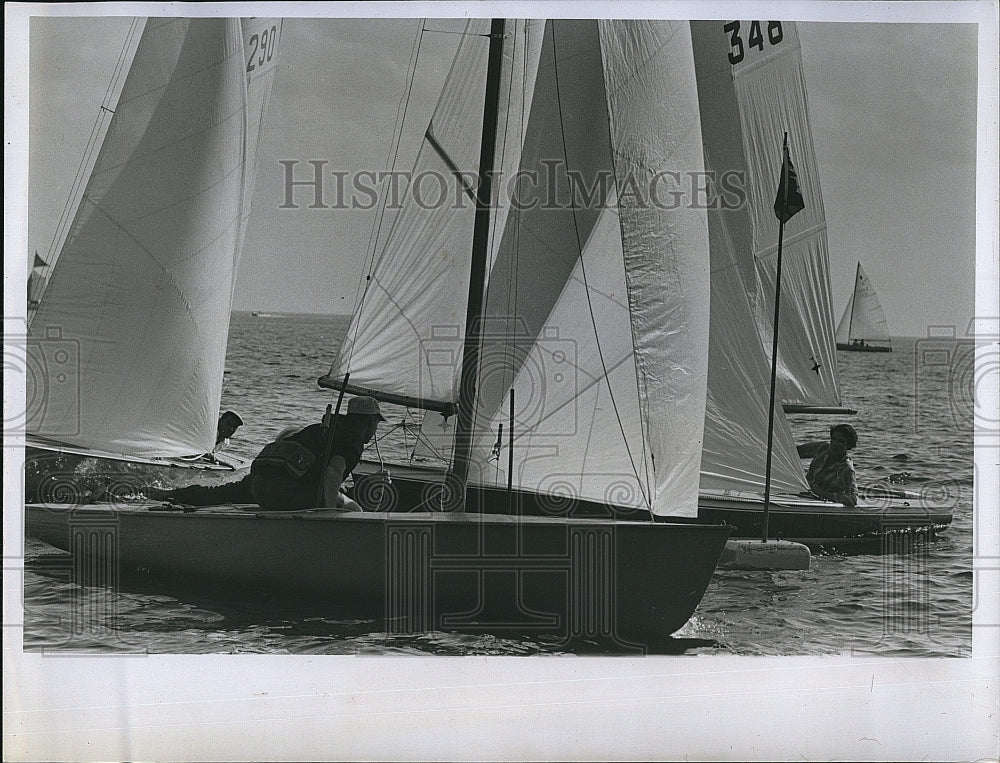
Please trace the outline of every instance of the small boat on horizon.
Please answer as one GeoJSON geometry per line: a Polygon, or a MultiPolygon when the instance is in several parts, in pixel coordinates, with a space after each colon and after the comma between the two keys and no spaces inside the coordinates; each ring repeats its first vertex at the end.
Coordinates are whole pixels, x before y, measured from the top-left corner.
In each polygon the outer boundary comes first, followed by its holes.
{"type": "Polygon", "coordinates": [[[858,262],[854,287],[852,293],[836,331],[837,350],[864,352],[892,352],[891,340],[885,315],[871,281],[858,262]]]}

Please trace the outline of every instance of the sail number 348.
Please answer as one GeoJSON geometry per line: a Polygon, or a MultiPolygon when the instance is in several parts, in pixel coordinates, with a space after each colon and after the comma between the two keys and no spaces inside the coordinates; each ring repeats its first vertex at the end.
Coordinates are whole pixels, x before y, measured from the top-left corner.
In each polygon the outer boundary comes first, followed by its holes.
{"type": "Polygon", "coordinates": [[[250,37],[249,42],[251,49],[248,59],[246,71],[251,73],[257,66],[262,66],[273,58],[274,51],[277,44],[277,30],[276,26],[272,26],[269,31],[266,29],[259,35],[255,33],[250,37]]]}
{"type": "MultiPolygon", "coordinates": [[[[728,57],[729,62],[734,66],[744,60],[746,52],[743,39],[740,35],[740,21],[731,21],[724,25],[723,30],[729,34],[729,40],[731,47],[728,57]]],[[[751,21],[746,46],[764,51],[764,34],[759,21],[751,21]]],[[[783,33],[781,23],[776,21],[768,21],[766,27],[766,34],[769,44],[773,46],[779,44],[783,38],[783,33]]]]}

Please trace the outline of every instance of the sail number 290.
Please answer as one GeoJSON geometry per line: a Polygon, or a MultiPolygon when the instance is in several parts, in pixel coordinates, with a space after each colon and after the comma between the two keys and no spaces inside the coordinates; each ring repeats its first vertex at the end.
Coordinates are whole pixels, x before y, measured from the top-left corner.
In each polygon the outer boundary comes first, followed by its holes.
{"type": "MultiPolygon", "coordinates": [[[[731,21],[724,25],[723,30],[729,34],[729,40],[731,47],[728,57],[729,62],[733,65],[740,63],[745,58],[745,49],[743,40],[740,35],[740,21],[731,21]]],[[[764,35],[761,28],[761,22],[752,20],[747,38],[748,47],[764,51],[764,35]]],[[[776,21],[768,21],[766,28],[768,43],[773,46],[779,44],[783,38],[783,33],[781,23],[776,21]]]]}
{"type": "Polygon", "coordinates": [[[259,35],[255,33],[250,37],[249,42],[252,47],[248,59],[246,71],[251,72],[258,66],[262,66],[273,58],[274,51],[277,44],[277,30],[276,26],[272,26],[270,30],[266,29],[259,35]]]}

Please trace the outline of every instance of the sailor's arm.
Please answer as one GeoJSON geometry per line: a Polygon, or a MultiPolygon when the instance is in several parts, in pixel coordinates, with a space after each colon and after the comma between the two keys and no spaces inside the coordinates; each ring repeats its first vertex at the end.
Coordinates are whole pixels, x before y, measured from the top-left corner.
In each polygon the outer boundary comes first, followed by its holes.
{"type": "Polygon", "coordinates": [[[855,471],[851,468],[847,470],[846,480],[847,484],[844,492],[842,496],[842,502],[847,506],[853,507],[857,505],[858,501],[858,492],[855,471]]]}
{"type": "Polygon", "coordinates": [[[338,508],[343,506],[345,498],[340,491],[340,487],[345,477],[346,463],[343,457],[335,454],[331,459],[323,476],[323,507],[330,508],[338,508]]]}
{"type": "Polygon", "coordinates": [[[816,455],[820,447],[826,443],[819,441],[815,442],[810,442],[797,445],[797,451],[800,458],[811,458],[816,455]]]}
{"type": "Polygon", "coordinates": [[[348,475],[345,460],[341,455],[333,455],[323,477],[323,508],[343,508],[355,510],[361,510],[359,505],[341,491],[341,485],[348,475]]]}

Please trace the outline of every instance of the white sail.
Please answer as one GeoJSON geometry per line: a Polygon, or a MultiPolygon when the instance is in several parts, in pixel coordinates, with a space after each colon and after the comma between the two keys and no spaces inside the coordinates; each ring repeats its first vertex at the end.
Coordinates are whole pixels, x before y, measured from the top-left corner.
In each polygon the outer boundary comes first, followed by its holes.
{"type": "Polygon", "coordinates": [[[28,434],[85,449],[145,457],[177,457],[210,451],[214,442],[234,281],[253,183],[252,179],[261,115],[273,75],[275,38],[269,21],[267,44],[258,35],[256,56],[264,55],[263,68],[256,76],[244,54],[244,29],[239,19],[148,19],[103,142],[30,330],[29,351],[37,368],[46,369],[63,352],[65,368],[76,369],[66,384],[47,372],[28,379],[28,434]]]}
{"type": "Polygon", "coordinates": [[[863,341],[868,344],[886,345],[891,343],[886,317],[879,301],[873,284],[859,263],[857,267],[855,285],[847,306],[837,327],[836,340],[840,345],[863,341]]]}
{"type": "Polygon", "coordinates": [[[241,254],[250,215],[257,173],[257,165],[264,120],[268,110],[273,84],[278,68],[278,53],[282,29],[282,18],[254,17],[241,19],[241,25],[247,85],[244,161],[244,181],[239,242],[236,251],[241,254]]]}
{"type": "MultiPolygon", "coordinates": [[[[658,514],[695,515],[704,415],[708,313],[708,229],[703,209],[662,209],[631,198],[619,204],[618,188],[629,180],[641,182],[657,172],[702,170],[703,154],[688,24],[641,22],[549,21],[544,26],[532,91],[525,100],[523,145],[513,166],[528,183],[517,186],[518,203],[494,230],[486,292],[470,483],[507,484],[508,435],[513,434],[513,486],[519,490],[648,509],[658,514]],[[515,398],[513,423],[507,410],[511,387],[515,398]]],[[[447,455],[454,421],[429,413],[423,431],[440,455],[447,455]]],[[[418,346],[429,357],[433,351],[449,363],[459,360],[462,335],[446,320],[452,334],[418,346]]],[[[463,288],[449,281],[419,298],[440,309],[451,302],[442,290],[463,288]]],[[[355,341],[350,369],[352,386],[362,347],[355,341]]],[[[411,239],[399,247],[413,258],[422,253],[411,239]]],[[[410,295],[412,276],[399,286],[410,295]]]]}
{"type": "MultiPolygon", "coordinates": [[[[755,283],[751,218],[746,204],[740,204],[731,189],[747,172],[742,142],[739,110],[729,61],[718,41],[724,22],[691,22],[703,131],[706,171],[710,173],[708,210],[711,256],[711,314],[705,434],[701,471],[701,489],[759,491],[764,490],[770,391],[770,368],[747,293],[746,283],[755,283]]],[[[775,414],[771,474],[773,488],[795,492],[808,489],[790,429],[779,404],[775,414]]]]}
{"type": "MultiPolygon", "coordinates": [[[[779,397],[783,402],[810,405],[840,405],[840,393],[835,350],[826,225],[819,176],[811,134],[800,47],[794,23],[754,21],[704,22],[703,42],[712,46],[718,59],[729,64],[733,84],[727,95],[735,100],[740,126],[735,136],[744,150],[746,204],[750,215],[752,253],[756,261],[756,283],[747,278],[750,297],[766,351],[770,355],[774,301],[778,224],[773,209],[780,167],[783,135],[787,130],[791,153],[806,207],[786,224],[784,234],[778,361],[779,397]]],[[[713,129],[714,121],[706,121],[707,129],[713,129]]]]}
{"type": "MultiPolygon", "coordinates": [[[[344,342],[327,378],[336,379],[350,372],[350,385],[429,404],[452,404],[457,402],[462,341],[465,327],[475,203],[490,21],[479,18],[468,23],[419,149],[400,209],[383,241],[378,242],[374,263],[344,342]]],[[[491,221],[492,240],[499,241],[509,202],[509,185],[504,181],[518,165],[525,115],[530,107],[533,80],[540,46],[542,22],[520,22],[509,25],[505,37],[500,104],[501,123],[497,137],[497,155],[502,157],[501,176],[491,221]]]]}
{"type": "Polygon", "coordinates": [[[488,285],[487,326],[499,326],[508,314],[507,331],[484,338],[475,459],[480,466],[479,481],[506,483],[508,429],[513,426],[514,486],[518,489],[652,510],[656,514],[694,515],[704,412],[708,315],[708,236],[703,210],[660,208],[644,199],[619,200],[618,190],[629,178],[640,183],[658,172],[702,167],[702,149],[689,33],[687,23],[551,21],[547,25],[521,168],[547,179],[529,207],[512,214],[488,285]],[[599,190],[602,177],[608,184],[590,205],[581,204],[580,189],[599,190]],[[515,416],[511,424],[504,402],[509,386],[515,391],[515,416]],[[490,458],[500,424],[504,425],[499,458],[490,458]]]}

